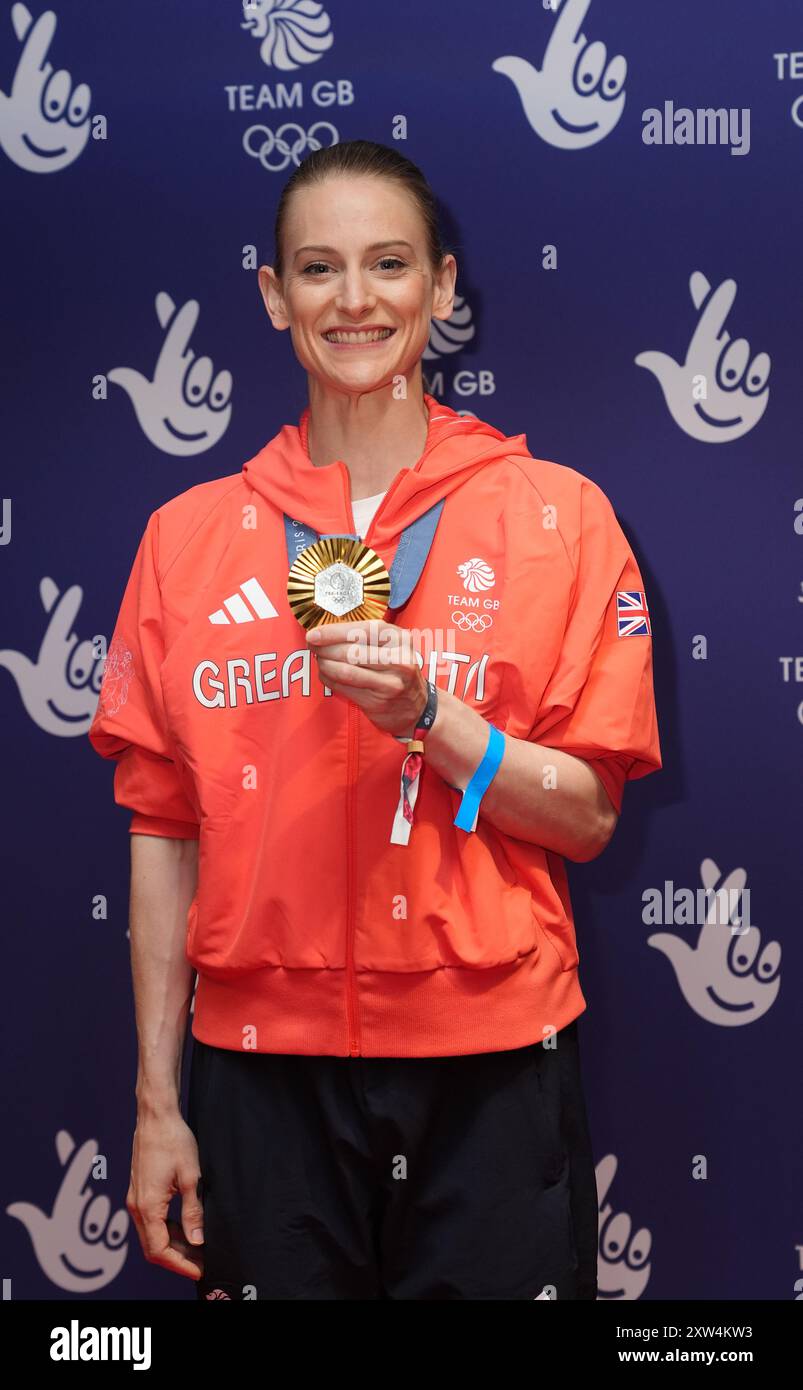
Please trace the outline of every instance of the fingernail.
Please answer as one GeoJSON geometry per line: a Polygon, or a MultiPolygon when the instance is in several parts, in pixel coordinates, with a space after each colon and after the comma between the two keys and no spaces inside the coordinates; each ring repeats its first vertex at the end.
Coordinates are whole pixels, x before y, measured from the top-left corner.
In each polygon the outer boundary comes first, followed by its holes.
{"type": "Polygon", "coordinates": [[[194,1228],[191,1235],[191,1239],[193,1243],[203,1243],[203,1230],[200,1228],[194,1228]]]}

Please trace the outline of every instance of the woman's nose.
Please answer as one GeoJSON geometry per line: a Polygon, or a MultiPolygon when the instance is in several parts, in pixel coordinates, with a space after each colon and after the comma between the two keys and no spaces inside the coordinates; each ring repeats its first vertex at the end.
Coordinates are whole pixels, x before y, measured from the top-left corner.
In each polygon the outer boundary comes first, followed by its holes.
{"type": "Polygon", "coordinates": [[[363,308],[372,301],[372,293],[361,272],[354,272],[344,275],[337,298],[338,305],[353,312],[363,308]]]}

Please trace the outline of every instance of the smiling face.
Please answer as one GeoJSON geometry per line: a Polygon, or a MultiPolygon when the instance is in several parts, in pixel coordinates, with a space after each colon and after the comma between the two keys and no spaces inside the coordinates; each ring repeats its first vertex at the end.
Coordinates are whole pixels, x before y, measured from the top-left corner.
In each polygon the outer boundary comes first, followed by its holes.
{"type": "Polygon", "coordinates": [[[391,384],[396,376],[412,377],[426,348],[432,318],[448,318],[453,308],[456,261],[448,254],[437,273],[429,261],[425,223],[413,198],[393,179],[339,174],[295,191],[289,201],[284,236],[284,274],[279,282],[272,267],[263,266],[259,272],[260,290],[275,329],[289,328],[297,358],[310,376],[328,390],[361,393],[391,384]]]}

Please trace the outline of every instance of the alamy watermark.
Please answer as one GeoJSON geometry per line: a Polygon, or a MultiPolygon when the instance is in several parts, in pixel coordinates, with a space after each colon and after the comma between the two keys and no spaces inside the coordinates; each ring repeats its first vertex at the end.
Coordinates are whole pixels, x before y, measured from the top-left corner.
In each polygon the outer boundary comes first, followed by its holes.
{"type": "Polygon", "coordinates": [[[725,925],[735,935],[744,935],[750,929],[750,889],[746,887],[714,888],[675,888],[673,880],[665,880],[662,888],[645,889],[642,895],[642,921],[648,925],[725,925]]]}
{"type": "Polygon", "coordinates": [[[729,145],[731,155],[746,155],[750,149],[750,108],[675,108],[673,101],[664,101],[663,109],[649,108],[642,112],[642,141],[649,145],[729,145]]]}
{"type": "MultiPolygon", "coordinates": [[[[421,668],[434,652],[446,662],[453,662],[458,656],[456,645],[456,629],[384,628],[380,621],[368,629],[357,625],[346,633],[348,647],[346,658],[349,663],[380,666],[417,663],[421,668]]],[[[439,662],[437,668],[438,674],[443,674],[447,668],[439,662]]]]}

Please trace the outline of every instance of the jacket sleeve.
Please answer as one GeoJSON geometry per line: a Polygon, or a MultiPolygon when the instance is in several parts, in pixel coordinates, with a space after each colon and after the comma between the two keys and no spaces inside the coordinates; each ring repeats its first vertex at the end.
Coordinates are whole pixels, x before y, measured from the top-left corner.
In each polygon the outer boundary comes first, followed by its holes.
{"type": "Polygon", "coordinates": [[[200,831],[198,817],[181,779],[167,726],[159,672],[165,656],[158,564],[158,513],[152,513],[140,542],[106,656],[97,708],[87,736],[96,753],[115,761],[114,800],[134,812],[129,831],[172,838],[198,839],[200,831]]]}
{"type": "Polygon", "coordinates": [[[652,631],[644,585],[637,563],[606,495],[589,479],[582,479],[579,536],[575,553],[575,576],[560,653],[545,690],[529,739],[574,755],[590,763],[618,813],[621,809],[625,782],[661,769],[662,763],[653,688],[652,631]]]}

